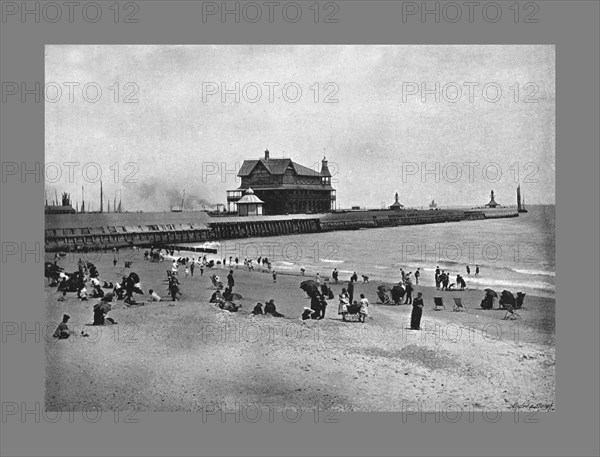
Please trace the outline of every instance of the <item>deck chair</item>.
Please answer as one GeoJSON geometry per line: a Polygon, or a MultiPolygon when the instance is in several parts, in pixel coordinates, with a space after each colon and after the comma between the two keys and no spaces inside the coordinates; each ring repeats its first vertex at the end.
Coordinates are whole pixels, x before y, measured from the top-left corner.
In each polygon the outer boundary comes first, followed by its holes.
{"type": "Polygon", "coordinates": [[[223,285],[222,281],[217,281],[216,279],[216,275],[211,275],[210,278],[213,285],[218,290],[223,289],[223,285]]]}
{"type": "Polygon", "coordinates": [[[516,311],[513,305],[507,302],[506,307],[506,313],[503,319],[504,320],[508,319],[513,320],[518,319],[516,318],[521,318],[520,314],[516,311]]]}
{"type": "Polygon", "coordinates": [[[460,311],[465,311],[466,313],[467,309],[466,307],[462,302],[462,298],[460,297],[453,297],[454,303],[455,303],[454,306],[453,311],[459,312],[460,311]]]}
{"type": "Polygon", "coordinates": [[[434,308],[432,309],[437,310],[446,309],[444,304],[443,301],[442,297],[434,297],[434,308]]]}

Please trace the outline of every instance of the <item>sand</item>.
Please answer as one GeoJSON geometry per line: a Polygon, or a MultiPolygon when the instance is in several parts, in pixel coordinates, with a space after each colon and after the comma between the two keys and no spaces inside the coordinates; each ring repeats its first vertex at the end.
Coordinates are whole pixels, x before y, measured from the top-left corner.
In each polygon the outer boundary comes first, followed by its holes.
{"type": "MultiPolygon", "coordinates": [[[[97,406],[104,410],[169,411],[195,411],[256,405],[262,408],[343,411],[458,410],[554,410],[555,393],[554,299],[527,296],[518,320],[503,320],[505,310],[483,310],[478,306],[485,293],[479,290],[438,292],[435,288],[415,286],[414,296],[421,290],[425,301],[421,331],[409,330],[411,306],[376,305],[378,280],[355,284],[355,298],[364,293],[370,302],[370,317],[365,323],[343,322],[337,312],[337,295],[345,284],[332,285],[336,298],[329,301],[325,320],[301,322],[300,315],[310,301],[298,286],[304,277],[280,273],[275,284],[270,273],[234,268],[235,291],[245,296],[239,313],[224,312],[208,302],[213,290],[209,275],[212,271],[225,280],[229,269],[216,268],[187,277],[180,271],[182,298],[172,306],[170,301],[127,307],[120,300],[109,314],[119,324],[101,327],[85,326],[92,322],[92,306],[100,300],[80,301],[73,293],[61,302],[55,288],[45,287],[47,311],[46,354],[47,358],[46,407],[49,411],[68,403],[74,409],[97,406]],[[255,304],[272,298],[285,318],[250,315],[255,304]],[[50,338],[63,313],[71,315],[69,326],[76,334],[66,341],[50,338]],[[468,312],[452,312],[454,296],[461,296],[468,312]],[[433,296],[442,296],[447,309],[433,311],[433,296]],[[79,334],[82,330],[90,335],[86,339],[79,334]]],[[[145,296],[137,296],[138,301],[147,299],[150,288],[167,299],[166,273],[172,262],[148,262],[140,252],[128,255],[134,261],[131,270],[112,266],[112,253],[91,260],[98,268],[101,280],[116,281],[133,270],[141,276],[145,296]]],[[[68,272],[76,271],[76,263],[65,258],[58,263],[68,272]]]]}

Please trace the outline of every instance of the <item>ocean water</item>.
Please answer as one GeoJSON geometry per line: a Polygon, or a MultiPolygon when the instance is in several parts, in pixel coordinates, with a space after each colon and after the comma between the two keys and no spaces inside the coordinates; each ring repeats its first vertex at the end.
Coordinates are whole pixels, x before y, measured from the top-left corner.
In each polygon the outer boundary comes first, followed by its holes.
{"type": "Polygon", "coordinates": [[[340,280],[347,280],[355,270],[359,276],[366,275],[372,280],[399,281],[401,267],[406,272],[421,268],[420,284],[435,285],[434,274],[436,266],[451,274],[451,282],[455,282],[456,274],[461,274],[467,283],[467,287],[482,289],[488,287],[500,291],[504,289],[551,297],[555,295],[555,205],[528,207],[529,212],[516,218],[372,229],[232,240],[210,244],[218,249],[218,254],[206,257],[226,259],[238,257],[242,266],[244,258],[253,258],[255,269],[257,257],[269,257],[276,272],[297,271],[305,267],[307,276],[313,276],[318,272],[322,276],[329,276],[334,268],[340,270],[340,280]],[[466,274],[467,264],[471,269],[471,275],[466,274]],[[481,274],[474,275],[477,264],[481,274]]]}

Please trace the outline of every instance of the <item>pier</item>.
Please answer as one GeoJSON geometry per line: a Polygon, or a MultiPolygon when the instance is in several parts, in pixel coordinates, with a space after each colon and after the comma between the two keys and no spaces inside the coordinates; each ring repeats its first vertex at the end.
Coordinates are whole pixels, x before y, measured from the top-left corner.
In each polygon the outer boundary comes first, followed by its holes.
{"type": "Polygon", "coordinates": [[[477,208],[473,209],[432,209],[372,210],[336,212],[322,214],[302,214],[246,217],[230,216],[211,217],[207,212],[117,213],[46,214],[45,247],[47,252],[64,251],[97,251],[110,248],[164,246],[255,237],[263,237],[348,230],[480,220],[501,218],[518,217],[517,208],[477,208]]]}

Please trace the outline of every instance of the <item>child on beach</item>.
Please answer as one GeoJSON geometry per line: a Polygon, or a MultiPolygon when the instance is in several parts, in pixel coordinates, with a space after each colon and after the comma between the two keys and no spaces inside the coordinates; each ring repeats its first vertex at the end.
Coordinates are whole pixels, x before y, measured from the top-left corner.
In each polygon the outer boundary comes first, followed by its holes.
{"type": "Polygon", "coordinates": [[[273,271],[272,275],[273,279],[273,283],[276,283],[277,279],[277,275],[276,271],[273,271]]]}
{"type": "Polygon", "coordinates": [[[359,312],[361,316],[361,322],[365,322],[366,318],[368,315],[368,311],[369,303],[367,299],[365,298],[364,294],[360,294],[360,310],[359,312]]]}
{"type": "Polygon", "coordinates": [[[69,331],[67,323],[70,318],[70,316],[64,313],[62,323],[58,325],[58,326],[53,335],[54,338],[63,339],[68,339],[72,333],[73,332],[69,331]]]}

